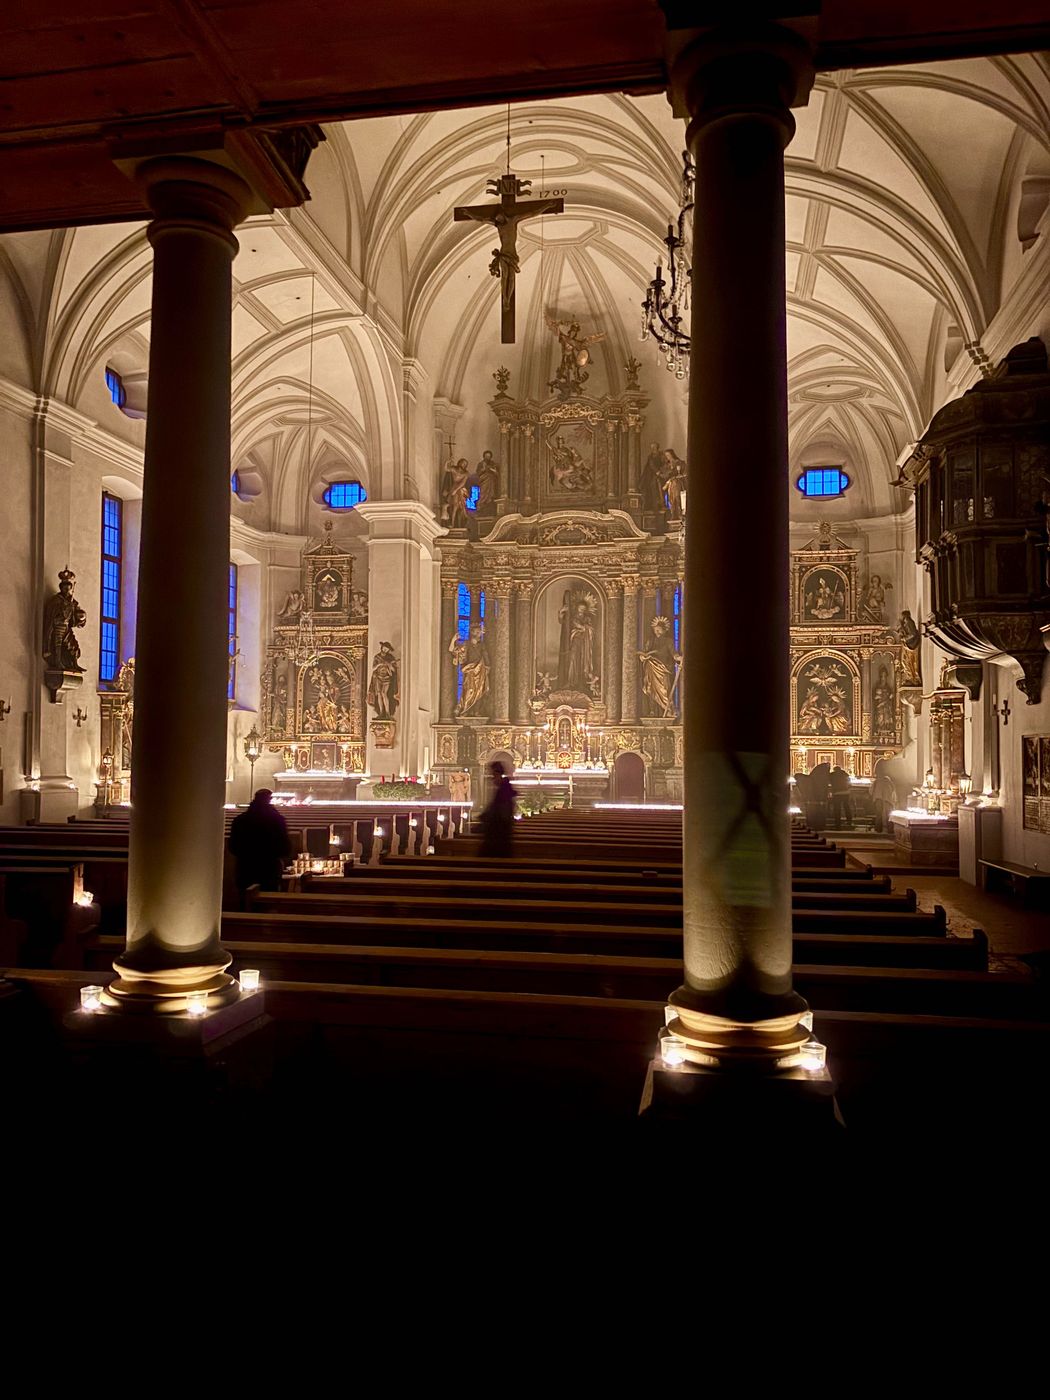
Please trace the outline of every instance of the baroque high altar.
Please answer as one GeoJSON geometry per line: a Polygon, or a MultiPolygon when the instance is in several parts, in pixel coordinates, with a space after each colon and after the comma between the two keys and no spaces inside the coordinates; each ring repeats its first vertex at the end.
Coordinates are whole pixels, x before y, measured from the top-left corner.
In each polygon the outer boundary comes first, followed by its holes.
{"type": "Polygon", "coordinates": [[[473,474],[466,459],[447,462],[441,486],[448,532],[441,540],[441,689],[433,768],[443,781],[467,769],[477,785],[488,762],[497,759],[514,766],[518,781],[573,787],[575,800],[680,800],[682,771],[681,684],[684,464],[676,452],[644,441],[646,396],[638,385],[636,361],[627,365],[627,387],[620,395],[595,397],[584,389],[589,352],[575,322],[549,323],[559,336],[563,356],[545,400],[519,399],[508,393],[509,372],[496,371],[497,394],[489,403],[498,430],[499,454],[486,451],[473,474]],[[475,510],[467,506],[471,482],[477,485],[475,510]]]}

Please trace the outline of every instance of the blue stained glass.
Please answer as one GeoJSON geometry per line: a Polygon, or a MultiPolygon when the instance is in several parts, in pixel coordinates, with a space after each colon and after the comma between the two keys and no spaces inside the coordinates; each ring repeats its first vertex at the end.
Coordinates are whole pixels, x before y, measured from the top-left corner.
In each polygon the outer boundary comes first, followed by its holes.
{"type": "Polygon", "coordinates": [[[850,484],[850,477],[839,467],[815,467],[805,469],[798,478],[796,484],[797,488],[805,497],[813,499],[823,499],[841,496],[850,484]]]}
{"type": "Polygon", "coordinates": [[[480,487],[475,484],[469,488],[467,498],[465,504],[467,510],[476,512],[480,495],[480,487]]]}
{"type": "Polygon", "coordinates": [[[108,367],[105,372],[105,381],[113,402],[118,408],[123,408],[126,402],[126,392],[120,375],[108,367]]]}
{"type": "Polygon", "coordinates": [[[356,481],[340,481],[331,483],[323,493],[323,500],[331,509],[350,509],[367,500],[367,495],[361,483],[356,481]]]}
{"type": "Polygon", "coordinates": [[[486,613],[486,594],[484,589],[482,589],[479,594],[479,618],[483,623],[486,613]]]}
{"type": "Polygon", "coordinates": [[[471,611],[471,595],[469,586],[462,582],[458,585],[457,596],[457,635],[460,641],[465,640],[469,637],[471,611]]]}
{"type": "Polygon", "coordinates": [[[231,487],[233,494],[238,494],[240,489],[239,478],[239,474],[235,471],[231,478],[231,487]]]}
{"type": "Polygon", "coordinates": [[[121,564],[122,544],[122,502],[119,498],[103,492],[102,503],[99,680],[112,682],[118,674],[120,661],[121,564]]]}
{"type": "Polygon", "coordinates": [[[680,652],[681,648],[681,585],[677,585],[674,590],[673,601],[673,613],[674,647],[676,652],[680,652]]]}
{"type": "MultiPolygon", "coordinates": [[[[236,564],[230,562],[228,581],[228,653],[231,658],[235,657],[237,649],[237,597],[238,581],[236,564]]],[[[236,683],[236,659],[229,667],[227,695],[228,700],[235,699],[236,683]]]]}

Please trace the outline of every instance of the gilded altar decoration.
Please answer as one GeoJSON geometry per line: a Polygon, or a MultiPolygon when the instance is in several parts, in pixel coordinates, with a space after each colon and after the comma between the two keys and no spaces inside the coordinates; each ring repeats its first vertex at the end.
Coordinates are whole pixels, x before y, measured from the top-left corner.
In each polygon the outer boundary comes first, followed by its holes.
{"type": "Polygon", "coordinates": [[[353,555],[337,547],[332,538],[332,522],[327,521],[323,541],[304,550],[300,563],[300,581],[289,591],[275,620],[263,670],[259,726],[272,750],[284,749],[288,772],[326,774],[361,771],[364,762],[365,656],[367,637],[367,600],[353,588],[353,555]]]}
{"type": "Polygon", "coordinates": [[[511,397],[501,376],[488,403],[499,428],[499,452],[492,452],[496,504],[486,516],[485,455],[464,484],[479,486],[467,529],[452,529],[441,543],[443,665],[439,716],[432,729],[438,779],[465,768],[480,782],[489,761],[510,759],[527,791],[553,783],[561,794],[583,804],[635,790],[643,769],[646,797],[659,801],[680,801],[682,745],[677,711],[683,564],[681,535],[669,518],[683,506],[684,465],[672,447],[657,448],[647,499],[643,500],[647,395],[638,388],[637,364],[629,365],[627,389],[611,395],[594,386],[602,370],[589,356],[594,340],[570,320],[557,325],[561,358],[549,398],[511,397]]]}
{"type": "Polygon", "coordinates": [[[858,584],[858,552],[833,534],[830,522],[821,522],[817,537],[792,554],[791,682],[790,699],[793,763],[806,772],[819,762],[847,768],[857,778],[872,778],[876,762],[904,746],[903,719],[897,699],[906,685],[901,673],[902,639],[880,619],[891,581],[873,573],[862,590],[858,584]]]}
{"type": "Polygon", "coordinates": [[[639,653],[642,691],[646,713],[652,717],[669,718],[675,713],[677,689],[682,658],[674,649],[671,622],[667,616],[659,615],[651,620],[649,642],[647,649],[639,653]]]}
{"type": "Polygon", "coordinates": [[[902,643],[900,659],[901,687],[922,689],[921,656],[921,636],[909,610],[905,609],[901,612],[896,631],[902,643]]]}
{"type": "Polygon", "coordinates": [[[79,665],[80,647],[74,631],[86,626],[86,613],[72,593],[77,575],[67,568],[59,572],[59,590],[48,599],[44,606],[43,623],[42,652],[45,663],[44,679],[53,701],[57,703],[59,692],[80,685],[83,668],[79,665]]]}
{"type": "Polygon", "coordinates": [[[1021,740],[1022,748],[1023,825],[1025,829],[1050,834],[1050,735],[1024,735],[1021,740]]]}
{"type": "Polygon", "coordinates": [[[497,397],[506,397],[511,375],[510,370],[504,366],[500,366],[492,373],[492,377],[496,384],[497,393],[497,397]]]}
{"type": "Polygon", "coordinates": [[[393,720],[400,700],[400,668],[392,644],[388,641],[383,641],[374,657],[366,699],[375,712],[377,720],[393,720]]]}
{"type": "Polygon", "coordinates": [[[489,693],[490,664],[488,650],[485,644],[483,627],[475,625],[466,639],[454,638],[449,649],[453,664],[460,669],[462,680],[462,694],[454,712],[460,717],[477,713],[479,704],[489,693]]]}
{"type": "Polygon", "coordinates": [[[135,660],[132,656],[122,664],[114,681],[98,691],[100,714],[100,747],[104,756],[99,768],[96,804],[101,807],[130,802],[130,794],[133,743],[135,660]]]}

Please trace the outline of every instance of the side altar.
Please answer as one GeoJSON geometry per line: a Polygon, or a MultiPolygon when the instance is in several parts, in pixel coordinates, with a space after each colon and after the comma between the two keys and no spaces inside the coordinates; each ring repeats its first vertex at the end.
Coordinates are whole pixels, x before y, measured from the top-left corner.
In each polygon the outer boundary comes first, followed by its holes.
{"type": "Polygon", "coordinates": [[[642,445],[647,397],[639,388],[633,361],[624,392],[597,397],[584,391],[585,375],[558,370],[547,400],[515,399],[507,392],[509,374],[496,372],[497,394],[489,403],[499,429],[499,461],[488,451],[477,469],[476,509],[464,508],[471,486],[467,461],[447,462],[442,482],[447,532],[441,539],[441,686],[432,768],[441,780],[466,768],[479,792],[487,763],[499,759],[524,781],[572,782],[576,800],[679,800],[682,769],[681,693],[683,464],[674,450],[642,445]]]}
{"type": "Polygon", "coordinates": [[[274,776],[281,794],[328,799],[353,798],[365,767],[365,695],[368,622],[366,593],[353,588],[353,557],[333,544],[331,522],[326,522],[324,540],[303,550],[299,588],[290,590],[274,623],[264,662],[261,691],[261,721],[269,751],[283,755],[284,769],[274,776]]]}
{"type": "Polygon", "coordinates": [[[843,768],[856,779],[872,779],[877,761],[890,758],[905,745],[903,702],[915,695],[914,656],[901,630],[891,630],[884,617],[888,581],[873,573],[862,585],[858,577],[858,552],[833,535],[830,523],[822,522],[817,536],[791,555],[790,699],[793,769],[807,773],[820,763],[843,768]]]}

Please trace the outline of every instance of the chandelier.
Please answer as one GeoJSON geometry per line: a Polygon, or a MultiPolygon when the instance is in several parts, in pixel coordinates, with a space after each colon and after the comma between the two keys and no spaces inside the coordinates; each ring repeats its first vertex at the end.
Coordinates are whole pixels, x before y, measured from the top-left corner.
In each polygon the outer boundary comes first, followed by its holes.
{"type": "Polygon", "coordinates": [[[669,223],[667,235],[663,241],[667,249],[668,279],[664,279],[662,261],[658,261],[655,276],[649,284],[642,310],[641,340],[655,339],[668,369],[680,380],[686,377],[690,351],[690,335],[682,326],[687,321],[691,275],[687,250],[686,222],[694,207],[695,168],[689,152],[683,154],[683,167],[680,208],[676,223],[669,223]]]}

